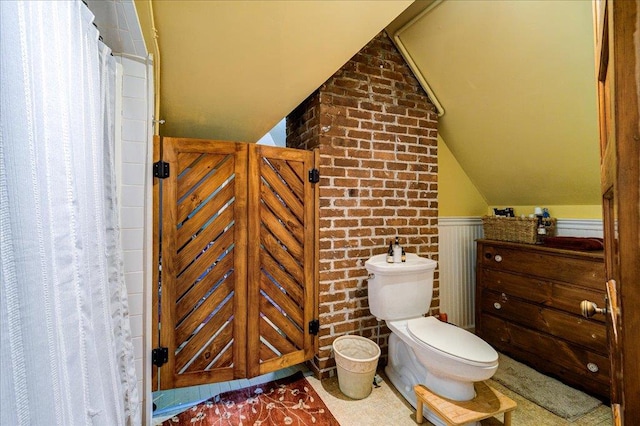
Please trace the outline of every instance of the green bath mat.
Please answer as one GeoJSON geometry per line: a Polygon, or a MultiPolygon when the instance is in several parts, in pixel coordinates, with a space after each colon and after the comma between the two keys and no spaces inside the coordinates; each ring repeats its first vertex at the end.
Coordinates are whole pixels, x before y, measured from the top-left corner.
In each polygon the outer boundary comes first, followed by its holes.
{"type": "Polygon", "coordinates": [[[572,388],[557,380],[544,375],[529,367],[502,354],[499,354],[499,367],[492,379],[513,391],[562,418],[573,421],[588,413],[601,405],[601,401],[582,392],[572,388]]]}

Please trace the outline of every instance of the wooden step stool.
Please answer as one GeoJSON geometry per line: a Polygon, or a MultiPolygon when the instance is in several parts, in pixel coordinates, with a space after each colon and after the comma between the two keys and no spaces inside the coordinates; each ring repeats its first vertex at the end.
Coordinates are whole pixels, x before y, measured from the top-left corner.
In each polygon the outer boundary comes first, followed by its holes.
{"type": "Polygon", "coordinates": [[[476,397],[468,401],[455,401],[436,395],[423,385],[419,384],[414,387],[417,399],[416,421],[419,425],[423,420],[423,402],[433,412],[449,426],[457,426],[489,418],[504,412],[504,426],[511,426],[511,417],[512,411],[516,409],[517,403],[491,387],[484,382],[475,382],[476,397]]]}

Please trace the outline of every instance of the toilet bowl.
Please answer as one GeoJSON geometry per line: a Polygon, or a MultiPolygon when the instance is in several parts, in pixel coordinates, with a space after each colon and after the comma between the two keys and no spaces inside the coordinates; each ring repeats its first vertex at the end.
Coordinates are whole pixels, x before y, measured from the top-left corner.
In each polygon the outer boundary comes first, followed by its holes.
{"type": "MultiPolygon", "coordinates": [[[[395,336],[411,349],[418,362],[426,368],[425,377],[421,383],[437,394],[453,400],[463,401],[473,399],[475,394],[473,383],[477,381],[483,381],[493,376],[498,366],[498,354],[491,346],[473,334],[453,325],[439,321],[433,317],[420,317],[415,319],[396,321],[388,321],[387,325],[395,336]]],[[[398,365],[393,361],[392,365],[398,365]]]]}
{"type": "MultiPolygon", "coordinates": [[[[364,264],[370,274],[368,289],[370,311],[380,320],[384,320],[391,331],[388,347],[388,362],[385,372],[398,391],[415,407],[416,400],[413,388],[416,384],[424,384],[433,392],[449,399],[460,401],[471,400],[475,395],[473,383],[491,378],[498,368],[498,354],[491,346],[475,335],[459,327],[423,315],[430,307],[433,288],[433,276],[436,265],[435,261],[412,254],[407,254],[407,261],[403,263],[387,263],[385,254],[374,256],[364,264]]],[[[444,423],[426,408],[424,414],[428,420],[437,425],[444,423]]]]}

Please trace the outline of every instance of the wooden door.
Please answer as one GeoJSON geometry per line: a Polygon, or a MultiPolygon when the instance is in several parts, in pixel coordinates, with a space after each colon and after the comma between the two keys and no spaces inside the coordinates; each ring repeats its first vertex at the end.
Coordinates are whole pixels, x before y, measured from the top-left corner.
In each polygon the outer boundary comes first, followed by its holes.
{"type": "Polygon", "coordinates": [[[244,143],[164,137],[158,144],[162,159],[169,168],[169,175],[161,179],[160,225],[161,232],[153,242],[161,247],[159,291],[154,292],[154,310],[158,316],[158,333],[154,335],[154,364],[158,365],[154,389],[168,389],[250,377],[307,360],[313,356],[313,340],[306,325],[313,314],[316,289],[314,276],[315,238],[314,216],[315,208],[315,190],[304,176],[313,166],[313,152],[275,148],[267,149],[244,143]],[[260,317],[278,325],[270,330],[254,326],[260,317]],[[277,356],[266,357],[261,341],[270,342],[265,346],[278,348],[277,356]],[[281,340],[295,343],[283,346],[273,335],[284,336],[281,340]],[[294,333],[294,327],[303,327],[303,333],[294,333]],[[259,348],[261,354],[256,357],[253,348],[259,348]],[[167,355],[155,358],[156,351],[167,355]]]}
{"type": "Polygon", "coordinates": [[[263,374],[310,359],[313,355],[313,337],[309,329],[314,313],[315,296],[314,273],[315,258],[314,241],[314,188],[307,175],[314,165],[313,152],[254,145],[249,149],[249,237],[249,270],[248,365],[250,377],[263,374]]]}
{"type": "Polygon", "coordinates": [[[162,180],[161,241],[160,344],[168,349],[167,363],[160,367],[160,389],[165,389],[224,381],[246,376],[246,229],[247,145],[226,142],[173,138],[162,138],[162,158],[169,166],[169,177],[162,180]]]}
{"type": "Polygon", "coordinates": [[[640,189],[640,86],[640,41],[633,37],[640,27],[640,1],[618,1],[596,2],[596,38],[601,158],[601,175],[605,245],[605,265],[607,277],[607,321],[611,363],[611,399],[615,425],[636,424],[640,419],[640,189]]]}

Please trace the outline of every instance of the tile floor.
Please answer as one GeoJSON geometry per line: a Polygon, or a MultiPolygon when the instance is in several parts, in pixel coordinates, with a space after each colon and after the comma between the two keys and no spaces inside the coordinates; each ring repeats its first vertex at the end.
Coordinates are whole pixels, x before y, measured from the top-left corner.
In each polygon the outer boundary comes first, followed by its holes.
{"type": "MultiPolygon", "coordinates": [[[[343,395],[339,389],[337,377],[327,379],[320,381],[314,378],[304,366],[297,366],[249,380],[245,379],[229,382],[153,393],[157,408],[154,414],[153,424],[156,425],[191,406],[220,393],[262,383],[284,377],[301,370],[308,373],[307,379],[342,426],[378,426],[382,425],[397,426],[415,426],[415,411],[400,395],[384,376],[380,388],[373,388],[372,394],[362,400],[353,400],[343,395]]],[[[573,422],[566,421],[506,388],[491,379],[489,384],[517,402],[518,407],[514,412],[512,418],[513,425],[522,426],[553,426],[557,425],[586,426],[609,426],[613,424],[609,407],[603,405],[573,422]]],[[[482,426],[493,426],[502,424],[502,414],[493,418],[482,421],[482,426]]],[[[424,426],[432,423],[424,422],[424,426]]]]}
{"type": "MultiPolygon", "coordinates": [[[[405,426],[415,426],[415,411],[383,376],[384,380],[380,388],[374,388],[370,396],[360,401],[354,401],[340,394],[337,378],[326,379],[321,382],[312,377],[307,378],[339,422],[344,426],[377,426],[382,425],[405,426]]],[[[490,385],[517,402],[518,408],[512,413],[512,425],[517,426],[550,426],[561,425],[584,426],[607,426],[612,425],[611,414],[609,407],[603,405],[574,422],[569,422],[536,405],[494,381],[490,380],[490,385]]],[[[502,425],[503,415],[501,414],[495,417],[481,422],[483,426],[502,425]]],[[[432,425],[424,421],[423,425],[432,425]]]]}

